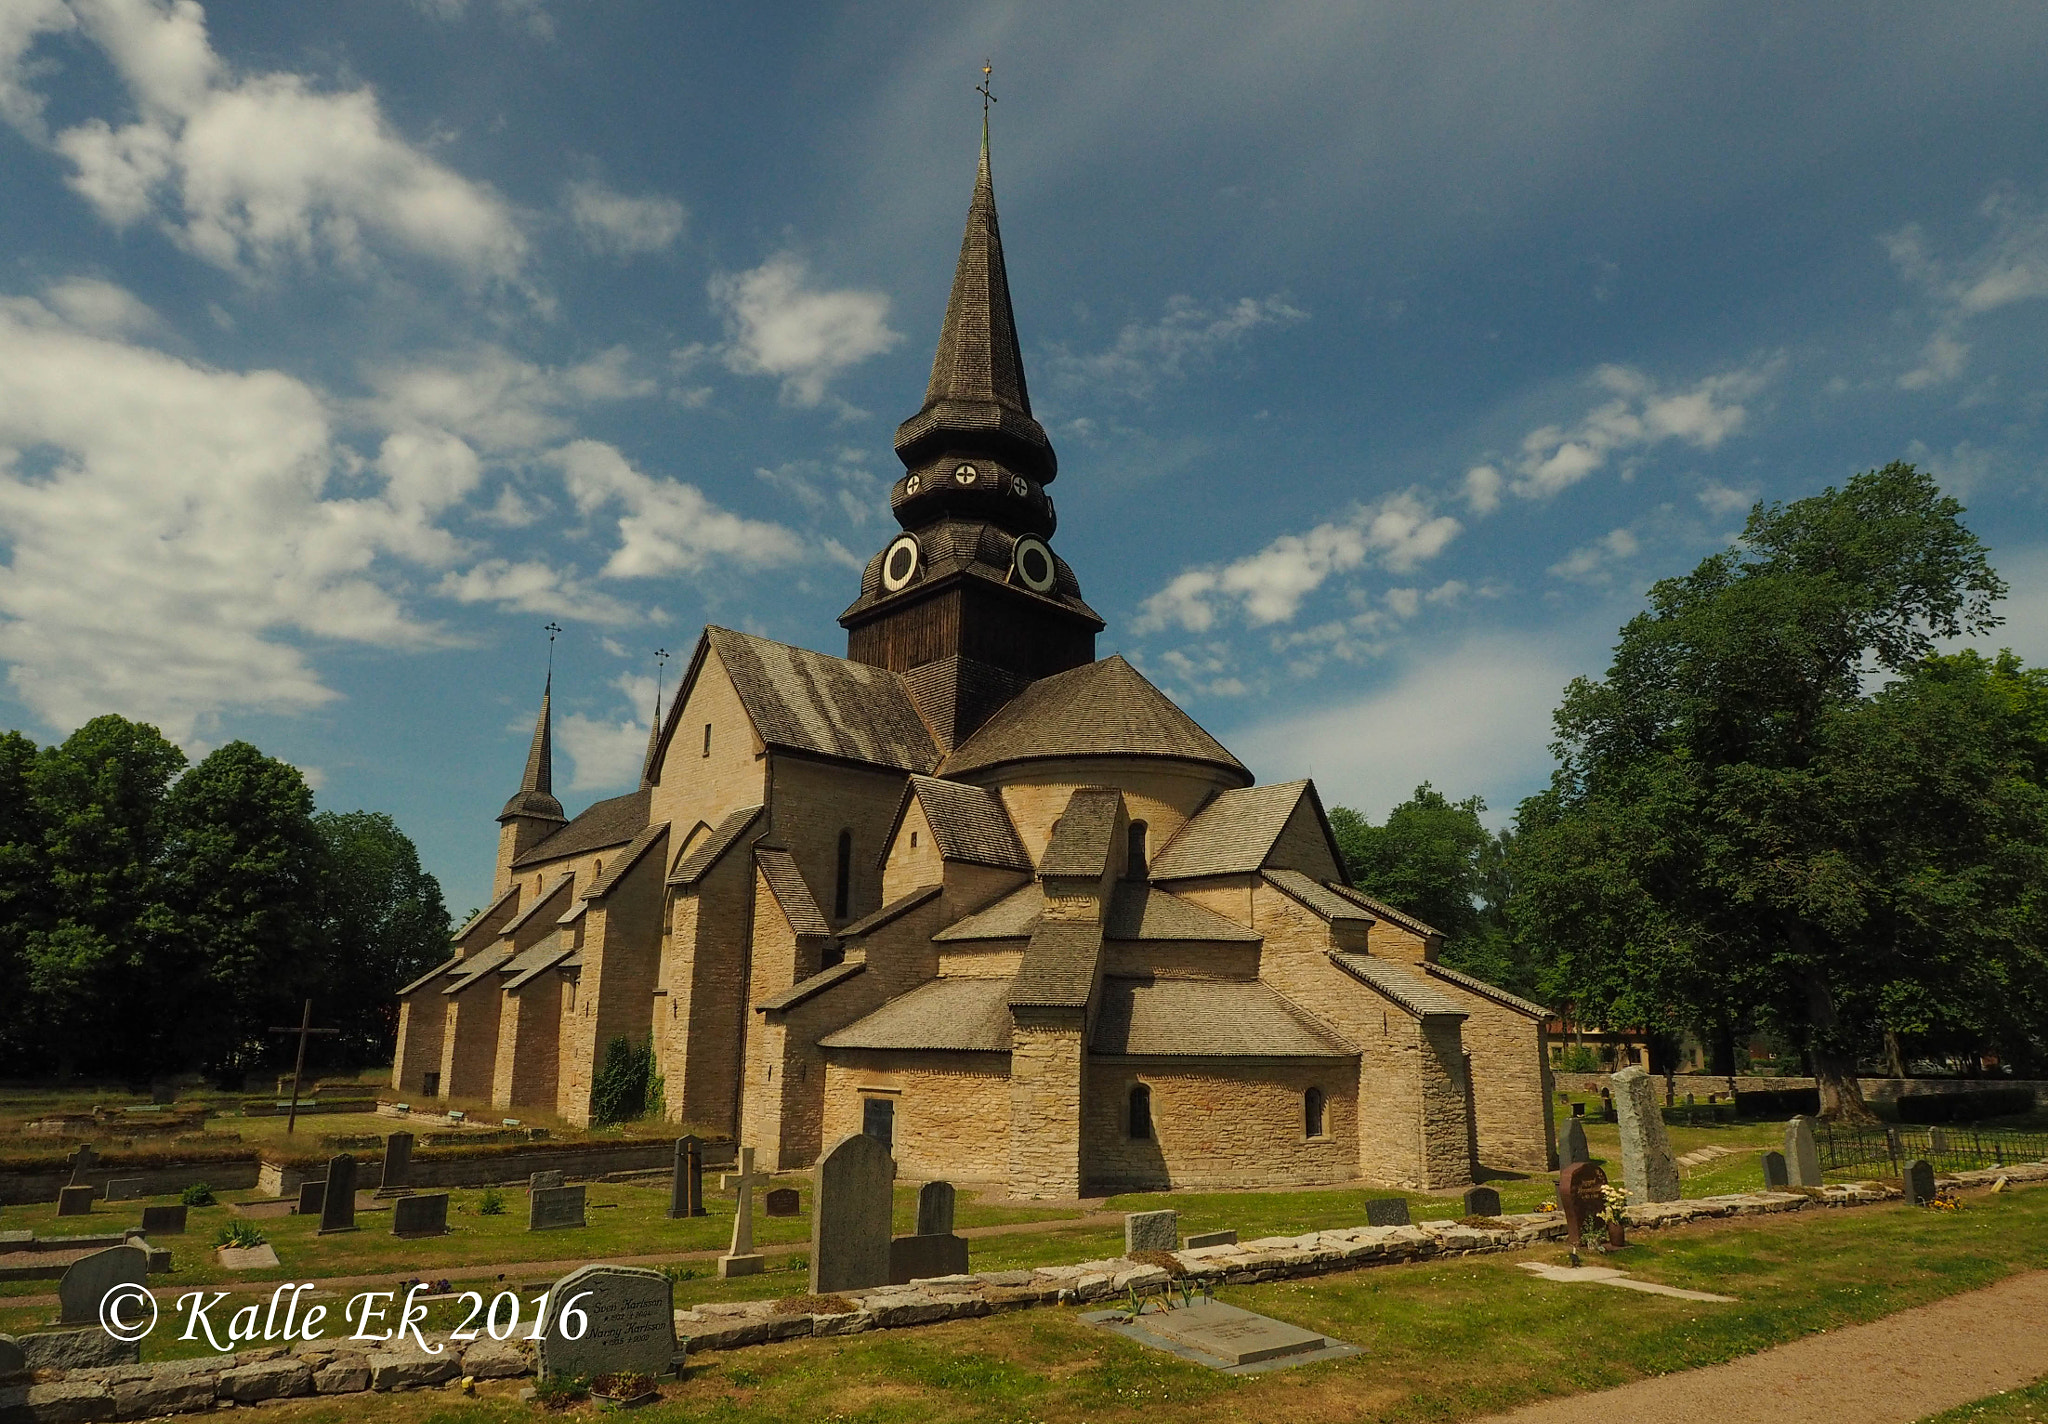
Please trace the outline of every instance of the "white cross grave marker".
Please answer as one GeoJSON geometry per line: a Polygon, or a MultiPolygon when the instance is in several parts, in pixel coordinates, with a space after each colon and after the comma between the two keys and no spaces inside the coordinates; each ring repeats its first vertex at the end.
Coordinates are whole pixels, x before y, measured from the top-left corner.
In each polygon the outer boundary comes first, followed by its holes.
{"type": "Polygon", "coordinates": [[[752,1233],[753,1213],[753,1188],[767,1185],[772,1179],[771,1174],[754,1172],[754,1148],[741,1146],[738,1150],[739,1172],[723,1174],[720,1185],[737,1193],[736,1214],[729,1253],[718,1261],[718,1273],[722,1279],[761,1273],[765,1266],[765,1257],[755,1251],[752,1233]]]}

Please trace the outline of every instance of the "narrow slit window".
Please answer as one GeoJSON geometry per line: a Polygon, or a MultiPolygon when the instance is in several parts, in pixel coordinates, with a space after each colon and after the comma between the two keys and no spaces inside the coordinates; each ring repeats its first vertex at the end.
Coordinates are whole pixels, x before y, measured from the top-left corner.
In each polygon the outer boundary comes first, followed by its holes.
{"type": "Polygon", "coordinates": [[[1128,828],[1126,879],[1145,880],[1148,874],[1147,851],[1148,825],[1143,821],[1132,821],[1128,828]]]}
{"type": "Polygon", "coordinates": [[[712,730],[712,724],[707,722],[703,726],[701,756],[708,758],[711,752],[712,730]]]}
{"type": "Polygon", "coordinates": [[[1304,1119],[1305,1135],[1310,1139],[1325,1137],[1326,1104],[1324,1092],[1320,1088],[1310,1087],[1304,1095],[1304,1119]]]}
{"type": "Polygon", "coordinates": [[[1135,1140],[1151,1140],[1153,1136],[1151,1093],[1148,1086],[1141,1084],[1131,1088],[1128,1099],[1128,1135],[1135,1140]]]}
{"type": "Polygon", "coordinates": [[[842,921],[848,918],[850,906],[852,858],[852,835],[849,829],[841,832],[838,839],[834,910],[835,918],[842,921]]]}

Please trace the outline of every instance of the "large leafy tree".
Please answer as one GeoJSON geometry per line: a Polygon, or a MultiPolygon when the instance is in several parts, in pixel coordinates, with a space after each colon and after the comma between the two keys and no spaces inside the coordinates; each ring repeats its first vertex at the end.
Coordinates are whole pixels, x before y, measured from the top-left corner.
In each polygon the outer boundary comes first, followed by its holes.
{"type": "Polygon", "coordinates": [[[53,908],[41,818],[32,790],[37,748],[31,740],[17,732],[0,733],[0,987],[10,991],[0,993],[0,1063],[9,1072],[32,1071],[30,1044],[40,1044],[44,1037],[27,986],[29,937],[47,928],[53,908]]]}
{"type": "Polygon", "coordinates": [[[1651,589],[1648,610],[1625,626],[1606,679],[1574,681],[1556,717],[1560,767],[1549,790],[1523,807],[1516,856],[1516,923],[1553,961],[1584,1009],[1610,1017],[1706,1031],[1763,1021],[1804,1042],[1829,1114],[1862,1115],[1855,1061],[1885,1030],[1982,1019],[1982,974],[1961,990],[1940,935],[1999,930],[1984,950],[2023,978],[2028,862],[2007,844],[2032,815],[2012,715],[2001,725],[1989,677],[1930,662],[1936,640],[1990,629],[2003,587],[1955,503],[1910,465],[1894,463],[1802,501],[1754,508],[1740,544],[1651,589]]]}
{"type": "Polygon", "coordinates": [[[415,846],[387,814],[359,810],[351,813],[321,812],[312,821],[323,844],[325,868],[320,887],[320,932],[327,949],[321,997],[322,1022],[342,1030],[336,1046],[343,1054],[364,1059],[388,1050],[396,1025],[395,990],[447,957],[451,924],[438,880],[422,869],[415,846]]]}

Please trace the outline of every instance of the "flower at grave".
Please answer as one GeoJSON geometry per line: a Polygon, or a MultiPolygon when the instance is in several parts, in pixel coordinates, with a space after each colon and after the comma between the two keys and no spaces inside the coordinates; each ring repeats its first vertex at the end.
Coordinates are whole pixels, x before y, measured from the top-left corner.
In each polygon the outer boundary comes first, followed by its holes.
{"type": "Polygon", "coordinates": [[[1626,1207],[1628,1196],[1627,1190],[1609,1184],[1603,1184],[1600,1189],[1604,1203],[1603,1209],[1598,1215],[1597,1219],[1619,1225],[1626,1224],[1626,1207]]]}
{"type": "Polygon", "coordinates": [[[1558,1204],[1554,1201],[1545,1201],[1536,1208],[1537,1212],[1542,1213],[1549,1213],[1558,1211],[1558,1204]]]}

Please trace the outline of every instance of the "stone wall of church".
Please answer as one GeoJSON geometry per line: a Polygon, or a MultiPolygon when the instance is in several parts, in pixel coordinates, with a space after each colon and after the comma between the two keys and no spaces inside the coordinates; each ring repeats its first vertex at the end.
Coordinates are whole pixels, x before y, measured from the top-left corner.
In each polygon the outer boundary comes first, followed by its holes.
{"type": "Polygon", "coordinates": [[[590,1096],[595,1073],[611,1040],[622,1037],[636,1047],[651,1035],[654,992],[658,979],[661,927],[665,899],[666,837],[652,844],[602,899],[590,902],[584,917],[582,963],[576,1015],[567,1019],[558,1074],[557,1112],[578,1125],[590,1122],[590,1096]]]}
{"type": "Polygon", "coordinates": [[[498,974],[489,973],[456,995],[441,995],[446,1006],[440,1067],[442,1097],[488,1101],[495,1067],[501,994],[498,974]]]}
{"type": "Polygon", "coordinates": [[[1490,1167],[1539,1172],[1551,1169],[1555,1147],[1549,1105],[1552,1088],[1541,1022],[1451,982],[1432,977],[1431,987],[1459,1002],[1468,1013],[1461,1035],[1464,1052],[1470,1055],[1478,1160],[1490,1167]]]}
{"type": "Polygon", "coordinates": [[[866,916],[883,905],[881,860],[885,840],[908,778],[902,773],[817,761],[773,750],[768,755],[770,840],[790,850],[827,920],[837,927],[866,916]],[[844,917],[836,913],[838,845],[841,832],[851,832],[851,848],[848,908],[844,917]]]}
{"type": "Polygon", "coordinates": [[[650,821],[672,826],[672,852],[700,821],[715,828],[731,811],[767,802],[765,750],[716,652],[707,647],[697,678],[689,686],[680,712],[671,713],[674,728],[662,750],[661,761],[651,796],[650,821]]]}
{"type": "Polygon", "coordinates": [[[1418,1041],[1421,1071],[1423,1186],[1434,1191],[1471,1184],[1472,1130],[1460,1023],[1452,1018],[1434,1017],[1422,1020],[1418,1041]]]}
{"type": "Polygon", "coordinates": [[[1013,1012],[1014,1022],[1008,1099],[1010,1191],[1016,1196],[1070,1198],[1080,1195],[1083,1173],[1082,1144],[1085,1079],[1085,1015],[1079,1011],[1013,1012]]]}
{"type": "Polygon", "coordinates": [[[1341,870],[1334,856],[1310,796],[1304,793],[1267,856],[1268,866],[1300,870],[1320,883],[1341,878],[1341,870]]]}
{"type": "Polygon", "coordinates": [[[1047,846],[1053,825],[1065,811],[1074,791],[1083,785],[1113,786],[1123,791],[1126,819],[1147,821],[1149,852],[1155,855],[1214,792],[1236,785],[1238,780],[1221,769],[1149,758],[1090,757],[1069,762],[1047,761],[998,769],[993,773],[970,774],[960,779],[997,787],[1028,854],[1035,864],[1047,846]]]}
{"type": "Polygon", "coordinates": [[[1367,951],[1377,956],[1409,964],[1419,964],[1432,957],[1430,950],[1430,939],[1385,919],[1376,919],[1368,933],[1367,951]]]}
{"type": "Polygon", "coordinates": [[[975,978],[1012,978],[1019,971],[1027,940],[1001,940],[951,943],[941,946],[939,974],[946,977],[975,978]]]}
{"type": "Polygon", "coordinates": [[[1084,1147],[1090,1193],[1175,1187],[1298,1186],[1348,1182],[1358,1177],[1357,1068],[1350,1060],[1215,1063],[1192,1069],[1167,1060],[1096,1059],[1090,1061],[1084,1147]],[[1141,1084],[1150,1091],[1151,1137],[1134,1137],[1129,1130],[1131,1092],[1141,1084]],[[1307,1137],[1306,1094],[1313,1088],[1324,1093],[1323,1135],[1307,1137]]]}
{"type": "Polygon", "coordinates": [[[440,1073],[446,1005],[436,982],[431,981],[401,1001],[399,1025],[392,1081],[394,1090],[402,1096],[425,1096],[425,1073],[440,1073]]]}
{"type": "Polygon", "coordinates": [[[657,1025],[657,1047],[661,1051],[669,1120],[718,1133],[737,1132],[741,1081],[741,1041],[746,1027],[748,946],[753,924],[754,860],[745,837],[693,886],[673,892],[669,931],[664,942],[665,1021],[657,1025]]]}
{"type": "Polygon", "coordinates": [[[894,1153],[901,1178],[1003,1182],[1010,1175],[1010,1055],[996,1053],[904,1052],[833,1050],[825,1071],[823,1143],[863,1130],[863,1099],[884,1096],[894,1101],[894,1153]]]}
{"type": "Polygon", "coordinates": [[[491,1101],[496,1108],[537,1107],[552,1111],[558,1098],[558,1061],[562,980],[553,970],[545,970],[517,990],[504,992],[500,1013],[499,1037],[491,1101]]]}
{"type": "Polygon", "coordinates": [[[1254,980],[1259,976],[1260,946],[1237,942],[1153,941],[1133,942],[1105,941],[1102,973],[1107,976],[1200,979],[1254,980]]]}

